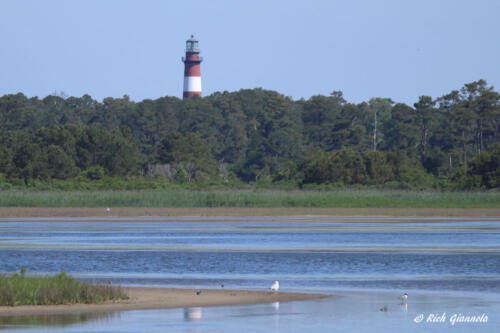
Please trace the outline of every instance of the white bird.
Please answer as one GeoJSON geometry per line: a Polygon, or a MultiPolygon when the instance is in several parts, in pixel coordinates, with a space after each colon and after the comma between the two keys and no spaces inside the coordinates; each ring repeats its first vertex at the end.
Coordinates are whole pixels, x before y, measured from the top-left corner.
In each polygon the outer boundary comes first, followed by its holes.
{"type": "Polygon", "coordinates": [[[399,299],[403,302],[401,303],[405,303],[408,297],[408,295],[409,294],[405,293],[404,294],[399,297],[399,299]]]}
{"type": "Polygon", "coordinates": [[[275,282],[271,285],[270,290],[274,292],[277,292],[279,289],[279,281],[273,281],[275,282]]]}
{"type": "Polygon", "coordinates": [[[106,210],[109,214],[110,211],[110,208],[108,208],[110,207],[106,208],[106,210]]]}

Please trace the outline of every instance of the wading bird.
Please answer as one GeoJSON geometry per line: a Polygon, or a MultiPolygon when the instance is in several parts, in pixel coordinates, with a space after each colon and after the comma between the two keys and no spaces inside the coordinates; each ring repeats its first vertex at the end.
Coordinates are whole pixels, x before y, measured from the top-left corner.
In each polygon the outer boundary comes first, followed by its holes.
{"type": "Polygon", "coordinates": [[[275,282],[271,285],[270,290],[274,292],[277,292],[279,289],[279,281],[273,281],[275,282]]]}

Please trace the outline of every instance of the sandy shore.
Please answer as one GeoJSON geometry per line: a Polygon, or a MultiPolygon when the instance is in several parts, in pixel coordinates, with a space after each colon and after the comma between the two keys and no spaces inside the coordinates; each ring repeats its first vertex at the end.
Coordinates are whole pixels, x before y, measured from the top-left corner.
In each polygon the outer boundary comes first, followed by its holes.
{"type": "Polygon", "coordinates": [[[10,307],[0,306],[0,316],[25,315],[42,315],[72,313],[80,313],[103,312],[148,309],[158,309],[213,306],[234,305],[267,303],[280,302],[296,301],[329,297],[329,295],[283,292],[275,293],[264,291],[222,290],[204,289],[200,289],[201,293],[198,296],[195,289],[159,288],[134,287],[124,288],[130,299],[118,302],[110,302],[99,304],[42,305],[43,306],[34,306],[30,305],[10,307]]]}
{"type": "Polygon", "coordinates": [[[67,208],[21,207],[0,207],[0,217],[119,217],[216,217],[226,217],[230,216],[239,217],[247,216],[251,217],[258,216],[317,216],[350,217],[376,216],[381,217],[437,217],[441,216],[452,217],[500,217],[500,208],[488,208],[484,209],[478,208],[300,208],[182,208],[111,208],[110,212],[106,212],[105,208],[87,208],[83,207],[67,208]]]}

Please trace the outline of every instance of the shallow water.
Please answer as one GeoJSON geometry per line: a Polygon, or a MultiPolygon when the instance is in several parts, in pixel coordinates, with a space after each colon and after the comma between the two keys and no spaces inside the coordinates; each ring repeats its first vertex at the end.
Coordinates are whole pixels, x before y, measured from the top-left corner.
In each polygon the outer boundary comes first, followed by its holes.
{"type": "MultiPolygon", "coordinates": [[[[411,331],[448,329],[455,331],[489,330],[500,314],[497,299],[500,293],[500,221],[496,219],[470,219],[458,222],[453,219],[441,218],[431,224],[426,218],[410,223],[406,218],[393,218],[390,223],[369,223],[378,219],[362,218],[363,223],[335,222],[335,218],[318,218],[312,223],[310,218],[288,218],[276,224],[277,218],[133,218],[22,219],[0,219],[0,272],[14,272],[26,265],[30,274],[56,273],[63,270],[78,278],[95,281],[109,280],[125,285],[219,288],[222,282],[226,288],[243,289],[267,289],[271,281],[278,279],[283,290],[318,291],[344,296],[325,300],[262,305],[201,309],[201,320],[190,320],[189,310],[130,311],[107,317],[98,317],[64,327],[64,331],[133,331],[156,332],[172,329],[191,332],[231,331],[246,327],[255,331],[289,331],[293,328],[303,332],[322,331],[320,321],[330,330],[336,327],[366,329],[400,328],[411,331]],[[435,323],[415,324],[412,319],[419,313],[453,311],[472,315],[481,310],[489,314],[489,323],[439,326],[435,323]],[[407,308],[402,308],[395,297],[405,291],[411,294],[407,308]],[[378,310],[385,305],[389,306],[387,312],[378,310]]],[[[28,329],[20,324],[7,324],[0,321],[0,328],[28,329]]],[[[45,324],[29,324],[29,329],[35,329],[45,324]]]]}

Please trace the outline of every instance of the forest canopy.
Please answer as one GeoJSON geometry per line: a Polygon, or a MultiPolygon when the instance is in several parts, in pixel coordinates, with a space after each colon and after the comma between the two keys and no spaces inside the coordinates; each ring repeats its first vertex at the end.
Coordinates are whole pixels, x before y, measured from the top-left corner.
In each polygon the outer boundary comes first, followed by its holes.
{"type": "Polygon", "coordinates": [[[56,180],[94,181],[110,177],[133,179],[149,179],[183,183],[218,182],[222,183],[243,182],[290,183],[300,187],[308,184],[367,185],[415,188],[479,188],[488,189],[500,187],[500,94],[484,80],[478,80],[435,99],[423,95],[412,106],[395,102],[388,98],[374,98],[358,104],[350,103],[343,98],[342,92],[334,91],[329,96],[319,95],[306,99],[294,100],[277,92],[263,89],[245,89],[235,92],[218,92],[206,97],[182,100],[173,96],[135,102],[127,98],[106,98],[100,103],[87,94],[79,98],[53,95],[41,99],[37,97],[29,98],[22,93],[0,96],[0,186],[6,187],[10,184],[27,185],[34,181],[50,182],[56,180]]]}

